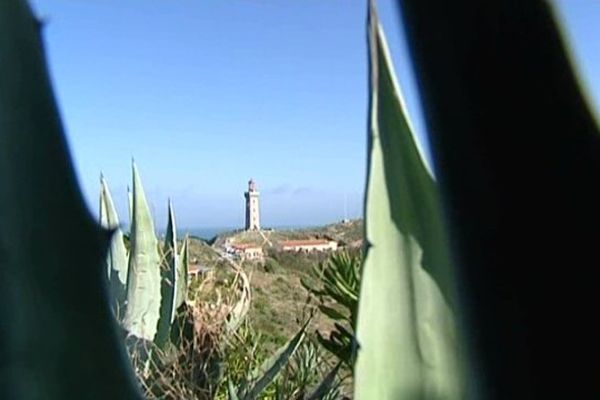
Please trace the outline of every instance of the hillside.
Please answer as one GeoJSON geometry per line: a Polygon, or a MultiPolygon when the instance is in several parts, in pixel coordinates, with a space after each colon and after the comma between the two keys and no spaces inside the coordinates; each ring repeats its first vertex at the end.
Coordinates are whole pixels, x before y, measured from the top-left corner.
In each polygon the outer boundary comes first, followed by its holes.
{"type": "Polygon", "coordinates": [[[199,264],[210,268],[215,266],[219,262],[220,256],[217,251],[203,240],[193,237],[189,237],[189,251],[190,261],[194,264],[199,264]]]}
{"type": "MultiPolygon", "coordinates": [[[[265,253],[264,261],[244,261],[242,265],[249,275],[252,291],[252,300],[249,317],[256,330],[261,333],[272,346],[280,345],[298,329],[298,318],[306,313],[308,293],[299,281],[308,274],[314,265],[326,259],[330,253],[326,252],[296,252],[282,251],[273,246],[277,241],[322,238],[326,238],[337,241],[342,245],[348,245],[353,252],[360,251],[360,246],[356,244],[362,240],[363,226],[362,220],[353,220],[348,222],[309,228],[289,230],[273,230],[260,232],[233,231],[218,236],[211,245],[199,239],[191,239],[190,258],[197,259],[199,263],[214,270],[218,274],[224,277],[232,272],[226,263],[221,260],[217,249],[222,249],[226,242],[238,244],[261,244],[265,253]]],[[[328,331],[332,323],[318,314],[312,324],[312,330],[328,331]]]]}

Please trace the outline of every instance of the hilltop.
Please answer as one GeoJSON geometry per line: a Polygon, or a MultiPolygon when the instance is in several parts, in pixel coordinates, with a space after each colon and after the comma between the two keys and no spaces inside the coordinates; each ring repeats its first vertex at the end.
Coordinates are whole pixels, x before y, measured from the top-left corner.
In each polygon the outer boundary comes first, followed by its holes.
{"type": "Polygon", "coordinates": [[[311,227],[295,229],[267,229],[260,231],[247,231],[241,230],[219,234],[212,242],[212,246],[219,247],[223,246],[228,242],[238,244],[255,244],[269,247],[280,241],[289,240],[327,239],[336,241],[343,246],[358,247],[361,243],[363,235],[363,219],[357,219],[344,222],[336,223],[318,227],[311,227]]]}

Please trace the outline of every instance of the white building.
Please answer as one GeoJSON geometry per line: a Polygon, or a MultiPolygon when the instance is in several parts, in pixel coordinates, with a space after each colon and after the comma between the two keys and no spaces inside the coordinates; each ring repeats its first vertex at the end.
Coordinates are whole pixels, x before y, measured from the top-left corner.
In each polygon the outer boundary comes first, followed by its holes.
{"type": "Polygon", "coordinates": [[[294,240],[280,241],[279,244],[282,250],[287,251],[334,251],[338,249],[338,244],[336,241],[323,239],[310,239],[308,240],[294,240]]]}
{"type": "Polygon", "coordinates": [[[260,230],[260,221],[259,198],[259,193],[256,186],[256,183],[251,179],[248,183],[248,191],[244,193],[246,209],[245,230],[260,230]]]}
{"type": "Polygon", "coordinates": [[[233,244],[230,248],[230,252],[238,257],[243,260],[262,260],[264,256],[263,250],[261,246],[254,244],[233,244]]]}

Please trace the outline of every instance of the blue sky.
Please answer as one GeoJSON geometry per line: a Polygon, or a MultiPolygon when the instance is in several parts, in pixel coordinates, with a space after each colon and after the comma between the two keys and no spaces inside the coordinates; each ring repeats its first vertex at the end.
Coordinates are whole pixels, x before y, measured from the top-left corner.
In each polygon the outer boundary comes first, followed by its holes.
{"type": "MultiPolygon", "coordinates": [[[[190,228],[243,225],[243,194],[249,177],[255,178],[261,191],[263,226],[323,224],[343,218],[345,197],[350,217],[361,215],[365,175],[367,90],[367,55],[365,33],[366,1],[350,0],[125,0],[32,0],[36,12],[47,21],[45,35],[50,68],[80,183],[91,211],[96,213],[100,171],[108,178],[122,219],[126,218],[126,188],[130,181],[130,158],[135,157],[159,227],[164,226],[168,196],[174,203],[179,226],[190,228]]],[[[590,100],[600,105],[600,2],[593,0],[565,0],[558,2],[590,100]]],[[[379,1],[380,12],[418,137],[427,149],[419,101],[400,23],[393,0],[379,1]]]]}

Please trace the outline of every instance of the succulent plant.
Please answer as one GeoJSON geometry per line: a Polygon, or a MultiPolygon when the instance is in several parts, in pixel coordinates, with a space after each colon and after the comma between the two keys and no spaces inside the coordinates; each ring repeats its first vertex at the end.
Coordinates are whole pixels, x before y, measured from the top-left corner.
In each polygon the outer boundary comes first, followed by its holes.
{"type": "Polygon", "coordinates": [[[365,236],[366,246],[361,280],[356,333],[358,348],[354,374],[356,399],[397,399],[401,398],[450,399],[463,399],[462,361],[456,324],[455,294],[453,288],[453,266],[451,261],[438,188],[415,139],[374,4],[371,2],[368,34],[370,51],[370,85],[371,89],[369,122],[368,173],[365,212],[365,236]]]}
{"type": "Polygon", "coordinates": [[[282,346],[270,357],[254,370],[249,372],[247,379],[236,389],[232,386],[232,382],[230,381],[229,393],[230,399],[250,400],[254,399],[274,381],[282,370],[290,360],[303,341],[306,335],[306,329],[310,321],[308,319],[294,337],[282,346]]]}
{"type": "Polygon", "coordinates": [[[333,254],[321,263],[315,265],[311,272],[311,279],[304,278],[300,281],[306,290],[317,298],[319,302],[318,307],[319,311],[334,321],[334,327],[327,337],[317,331],[317,338],[324,347],[342,361],[351,369],[353,368],[356,350],[355,331],[361,269],[361,255],[352,255],[346,252],[339,252],[333,254]]]}
{"type": "Polygon", "coordinates": [[[120,228],[120,222],[106,180],[101,176],[100,211],[100,223],[103,227],[112,231],[112,238],[107,257],[107,275],[109,280],[113,302],[113,310],[119,320],[125,310],[125,306],[127,297],[127,280],[128,264],[127,251],[125,247],[123,233],[120,228]]]}
{"type": "Polygon", "coordinates": [[[101,177],[100,214],[101,224],[114,231],[107,260],[113,298],[119,309],[117,315],[128,334],[136,338],[153,342],[162,348],[169,342],[171,327],[174,322],[177,309],[184,303],[187,290],[188,250],[187,237],[182,245],[181,254],[178,253],[174,211],[170,200],[168,206],[168,223],[164,243],[161,250],[155,234],[153,222],[137,167],[134,162],[132,166],[133,178],[133,191],[131,200],[130,251],[126,254],[118,218],[105,177],[101,177]],[[127,279],[123,283],[123,277],[126,273],[127,279]]]}
{"type": "Polygon", "coordinates": [[[106,252],[110,245],[110,232],[100,227],[89,214],[79,188],[47,71],[41,36],[42,23],[34,17],[25,0],[1,0],[0,5],[0,309],[0,350],[2,360],[0,398],[26,400],[43,399],[104,399],[129,400],[141,398],[106,296],[107,278],[106,252]]]}
{"type": "MultiPolygon", "coordinates": [[[[581,389],[594,388],[593,369],[574,368],[595,338],[577,328],[594,313],[594,303],[580,293],[590,293],[588,274],[564,273],[564,265],[586,265],[596,257],[598,210],[594,183],[600,175],[598,128],[581,95],[547,2],[498,2],[493,5],[456,2],[436,13],[437,2],[402,0],[420,70],[429,119],[437,135],[437,149],[444,164],[445,187],[452,211],[450,221],[468,228],[459,229],[467,300],[479,301],[471,336],[481,342],[479,351],[490,398],[539,397],[559,393],[570,399],[581,389]],[[540,202],[549,203],[552,214],[535,210],[540,202]],[[542,265],[547,272],[540,286],[541,271],[531,265],[542,265]],[[488,216],[498,225],[490,234],[488,216]],[[542,247],[529,243],[535,234],[542,247]],[[525,234],[514,234],[517,224],[525,234]],[[528,172],[536,164],[535,177],[528,172]],[[540,338],[555,341],[549,346],[540,338]],[[563,355],[569,362],[557,362],[563,355]]],[[[132,334],[155,339],[161,315],[161,280],[157,242],[142,192],[135,189],[131,206],[132,219],[139,218],[132,231],[132,254],[125,270],[120,243],[110,243],[111,232],[100,227],[88,216],[74,172],[46,68],[40,32],[42,23],[34,18],[25,0],[1,0],[0,5],[0,253],[0,348],[2,355],[0,398],[37,399],[140,399],[106,296],[107,276],[122,285],[122,274],[127,273],[125,320],[132,334]]],[[[359,301],[357,337],[360,346],[355,371],[356,399],[460,398],[462,389],[452,278],[436,186],[415,144],[379,24],[372,6],[370,23],[371,83],[369,162],[366,214],[366,252],[359,301]]],[[[254,394],[276,372],[269,367],[246,393],[254,394]]],[[[108,201],[101,205],[101,220],[116,233],[108,201]]],[[[297,345],[297,337],[283,349],[282,356],[297,345]]],[[[181,290],[168,290],[176,294],[175,305],[182,303],[181,290]]],[[[170,320],[173,307],[163,307],[164,317],[170,320]]]]}

